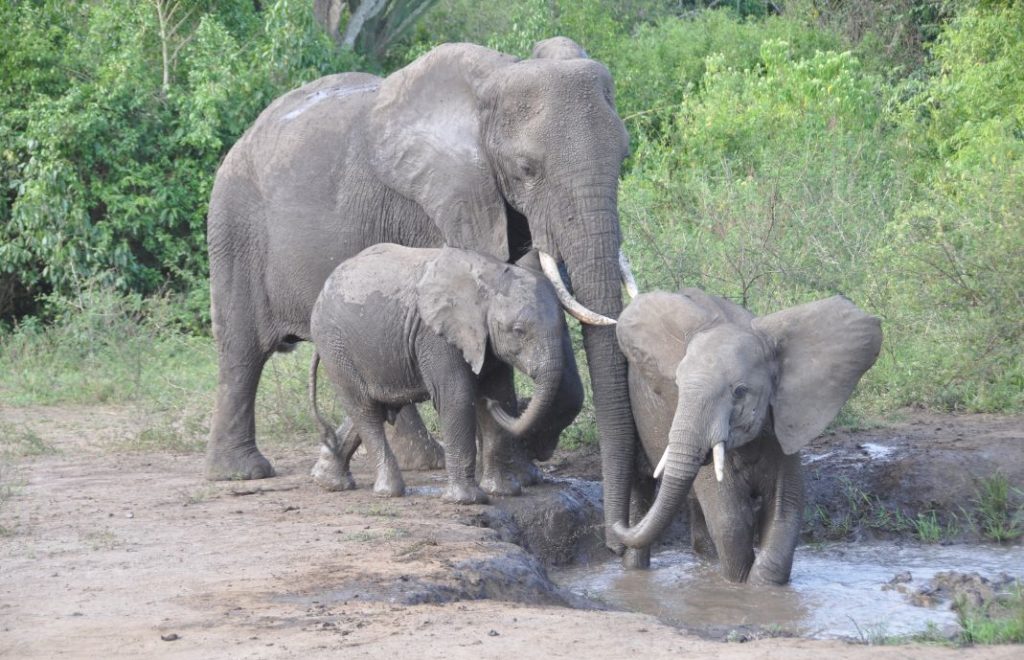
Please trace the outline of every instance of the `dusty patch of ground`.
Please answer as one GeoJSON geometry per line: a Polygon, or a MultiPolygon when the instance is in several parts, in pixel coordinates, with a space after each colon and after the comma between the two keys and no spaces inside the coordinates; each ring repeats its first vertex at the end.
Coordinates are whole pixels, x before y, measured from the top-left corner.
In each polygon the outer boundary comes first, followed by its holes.
{"type": "MultiPolygon", "coordinates": [[[[120,449],[140,424],[131,411],[115,408],[0,408],[0,433],[31,433],[47,449],[37,455],[0,458],[0,657],[196,656],[201,657],[357,657],[489,658],[494,657],[617,657],[641,653],[659,658],[694,652],[711,657],[932,657],[974,655],[1017,658],[1019,647],[955,650],[926,647],[869,648],[836,642],[772,639],[737,645],[701,640],[639,614],[569,609],[547,577],[542,562],[514,542],[544,546],[543,539],[525,538],[520,525],[540,498],[587,499],[587,491],[552,485],[535,488],[508,507],[457,507],[438,500],[443,473],[408,473],[411,495],[398,500],[378,500],[364,487],[372,481],[358,463],[355,476],[364,489],[342,493],[323,493],[308,477],[316,448],[276,450],[272,457],[281,476],[258,482],[209,483],[201,478],[202,455],[120,449]]],[[[583,526],[578,546],[538,550],[551,561],[568,553],[597,552],[587,540],[594,526],[573,518],[572,509],[549,524],[583,526]]],[[[570,455],[552,462],[553,474],[584,474],[594,466],[594,456],[570,455]]],[[[986,436],[971,435],[956,441],[975,445],[972,456],[1000,455],[986,436]]],[[[1008,419],[1007,435],[1021,464],[1020,420],[1008,419]]],[[[890,438],[898,444],[909,435],[901,431],[890,438]]]]}

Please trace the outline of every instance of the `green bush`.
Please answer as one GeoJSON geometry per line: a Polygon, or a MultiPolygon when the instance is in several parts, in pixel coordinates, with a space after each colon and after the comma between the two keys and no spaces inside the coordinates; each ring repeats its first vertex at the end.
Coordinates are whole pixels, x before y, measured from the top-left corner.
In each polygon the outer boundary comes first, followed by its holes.
{"type": "Polygon", "coordinates": [[[863,291],[871,266],[869,260],[890,209],[893,183],[886,140],[879,127],[884,83],[864,71],[852,54],[830,51],[797,57],[786,42],[762,41],[758,63],[746,70],[727,66],[721,54],[706,57],[702,86],[679,105],[664,143],[645,145],[623,186],[623,212],[627,241],[646,287],[697,286],[730,298],[760,313],[816,297],[863,291]]]}
{"type": "Polygon", "coordinates": [[[895,107],[894,121],[899,122],[900,160],[905,163],[913,186],[902,202],[876,258],[889,276],[882,286],[892,314],[898,369],[916,371],[914,396],[905,399],[951,409],[990,410],[1024,408],[1024,360],[1019,349],[1024,338],[1024,7],[1017,3],[1012,6],[968,9],[942,32],[934,48],[934,72],[927,81],[909,88],[913,93],[895,107]]]}
{"type": "MultiPolygon", "coordinates": [[[[119,0],[103,3],[5,3],[0,11],[0,40],[4,45],[0,97],[0,172],[4,176],[0,213],[0,293],[0,318],[25,309],[24,299],[51,292],[68,296],[89,280],[142,294],[206,286],[205,212],[213,177],[223,154],[273,97],[309,79],[354,66],[357,60],[337,50],[316,24],[305,1],[277,0],[258,13],[251,2],[199,3],[177,14],[185,21],[161,43],[153,4],[119,0]]],[[[204,311],[196,309],[195,328],[207,326],[204,311]]]]}

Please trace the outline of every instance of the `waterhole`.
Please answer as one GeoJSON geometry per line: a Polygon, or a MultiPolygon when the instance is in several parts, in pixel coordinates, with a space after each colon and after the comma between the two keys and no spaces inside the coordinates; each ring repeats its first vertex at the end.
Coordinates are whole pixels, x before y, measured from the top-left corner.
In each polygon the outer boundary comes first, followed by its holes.
{"type": "Polygon", "coordinates": [[[911,604],[908,594],[927,584],[940,571],[976,572],[985,577],[1007,573],[1020,579],[1024,573],[1024,547],[973,546],[928,546],[881,544],[828,544],[798,547],[790,584],[783,586],[757,586],[727,583],[719,576],[717,564],[696,558],[691,552],[663,551],[655,554],[649,571],[625,571],[617,561],[552,571],[552,579],[575,595],[617,609],[651,614],[666,623],[694,632],[720,636],[736,629],[749,628],[771,630],[811,638],[861,638],[878,635],[907,635],[926,630],[931,623],[942,629],[956,624],[957,617],[947,600],[929,608],[911,604]],[[904,581],[897,590],[888,584],[900,573],[904,581]]]}

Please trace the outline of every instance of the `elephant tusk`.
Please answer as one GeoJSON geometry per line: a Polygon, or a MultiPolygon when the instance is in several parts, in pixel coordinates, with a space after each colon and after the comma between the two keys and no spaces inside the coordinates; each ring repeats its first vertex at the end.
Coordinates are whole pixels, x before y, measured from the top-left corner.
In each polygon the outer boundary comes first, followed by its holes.
{"type": "Polygon", "coordinates": [[[639,293],[637,284],[632,272],[630,263],[628,258],[624,252],[620,250],[619,255],[619,263],[623,282],[630,299],[635,298],[639,293]]]}
{"type": "Polygon", "coordinates": [[[586,308],[569,293],[561,277],[557,264],[552,256],[539,250],[539,257],[542,270],[554,287],[559,301],[568,313],[583,323],[600,326],[614,325],[616,321],[586,308]]]}
{"type": "Polygon", "coordinates": [[[654,470],[653,477],[656,479],[661,478],[660,477],[663,472],[667,462],[668,451],[668,447],[665,448],[667,449],[663,452],[662,456],[654,470]]]}
{"type": "Polygon", "coordinates": [[[720,442],[713,446],[712,453],[716,479],[719,483],[724,479],[725,450],[724,443],[720,442]]]}

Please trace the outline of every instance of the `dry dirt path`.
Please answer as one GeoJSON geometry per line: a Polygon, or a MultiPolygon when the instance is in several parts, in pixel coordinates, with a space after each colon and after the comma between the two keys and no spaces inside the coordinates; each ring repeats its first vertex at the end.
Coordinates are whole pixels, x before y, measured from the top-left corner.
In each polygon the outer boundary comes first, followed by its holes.
{"type": "MultiPolygon", "coordinates": [[[[867,647],[832,641],[773,639],[730,645],[690,636],[642,614],[568,609],[557,604],[544,589],[543,569],[520,547],[501,541],[495,530],[468,524],[469,509],[439,502],[440,473],[410,474],[411,496],[397,500],[377,500],[366,488],[346,493],[324,493],[307,476],[315,455],[314,448],[276,451],[273,458],[281,476],[260,482],[209,483],[201,479],[202,455],[118,451],[116,439],[136,429],[130,410],[114,408],[0,408],[0,429],[29,431],[55,453],[1,459],[0,550],[0,656],[14,658],[204,657],[247,658],[332,657],[383,658],[650,657],[769,658],[1020,657],[1020,647],[956,649],[911,646],[867,647]]],[[[368,474],[356,471],[359,484],[369,484],[368,474]]]]}

